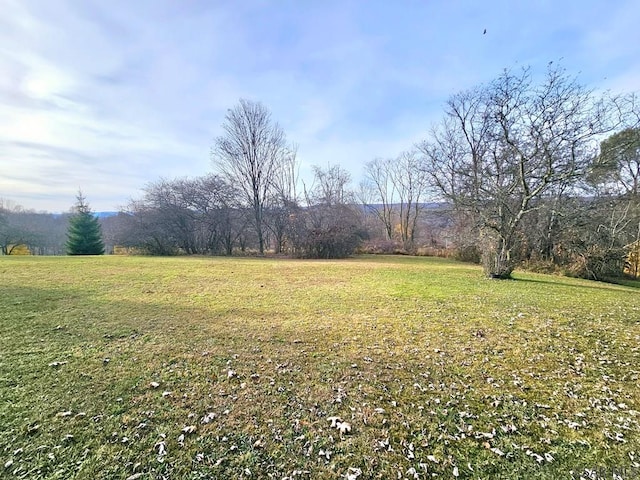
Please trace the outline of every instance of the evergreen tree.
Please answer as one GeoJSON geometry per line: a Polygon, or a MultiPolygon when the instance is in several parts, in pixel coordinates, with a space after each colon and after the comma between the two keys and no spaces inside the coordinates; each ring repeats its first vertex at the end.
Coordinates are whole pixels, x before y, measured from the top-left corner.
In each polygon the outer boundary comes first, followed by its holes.
{"type": "Polygon", "coordinates": [[[68,239],[66,245],[68,255],[100,255],[104,254],[104,245],[100,226],[97,219],[93,214],[83,195],[80,191],[77,197],[77,202],[74,208],[75,212],[71,217],[69,221],[69,228],[67,234],[68,239]]]}

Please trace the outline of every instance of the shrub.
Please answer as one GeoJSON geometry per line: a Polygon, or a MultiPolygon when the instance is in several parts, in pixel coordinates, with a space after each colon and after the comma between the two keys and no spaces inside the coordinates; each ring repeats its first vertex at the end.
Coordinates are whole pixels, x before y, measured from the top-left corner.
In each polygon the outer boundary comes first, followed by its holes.
{"type": "Polygon", "coordinates": [[[565,274],[573,277],[597,280],[604,280],[608,278],[620,277],[623,271],[625,259],[625,253],[623,248],[606,248],[594,245],[586,249],[583,254],[574,257],[572,262],[566,267],[565,274]]]}
{"type": "Polygon", "coordinates": [[[324,229],[313,229],[309,231],[307,236],[298,249],[298,255],[304,258],[321,258],[325,259],[334,258],[345,258],[353,254],[362,240],[355,230],[334,226],[324,229]]]}
{"type": "Polygon", "coordinates": [[[362,243],[358,250],[360,253],[377,254],[393,254],[397,253],[402,250],[402,243],[394,240],[371,240],[362,243]]]}
{"type": "Polygon", "coordinates": [[[482,257],[480,250],[476,245],[466,245],[457,248],[455,252],[454,257],[456,260],[469,263],[480,264],[482,257]]]}

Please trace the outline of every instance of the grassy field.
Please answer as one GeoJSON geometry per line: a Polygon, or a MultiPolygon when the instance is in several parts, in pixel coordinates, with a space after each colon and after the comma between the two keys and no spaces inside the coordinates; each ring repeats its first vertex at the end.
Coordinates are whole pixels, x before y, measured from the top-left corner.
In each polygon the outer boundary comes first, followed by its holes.
{"type": "Polygon", "coordinates": [[[518,272],[514,281],[484,280],[480,268],[439,259],[399,257],[362,257],[341,261],[307,261],[223,258],[59,257],[2,257],[0,267],[0,478],[131,479],[272,478],[276,479],[577,478],[640,478],[640,288],[518,272]]]}

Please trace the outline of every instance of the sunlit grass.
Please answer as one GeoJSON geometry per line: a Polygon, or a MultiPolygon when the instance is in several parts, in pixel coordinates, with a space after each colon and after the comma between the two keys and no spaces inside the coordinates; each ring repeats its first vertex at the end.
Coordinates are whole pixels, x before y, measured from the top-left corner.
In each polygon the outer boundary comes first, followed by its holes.
{"type": "Polygon", "coordinates": [[[518,272],[514,281],[486,281],[477,267],[436,259],[400,257],[363,257],[341,261],[311,261],[217,258],[58,257],[4,258],[0,260],[0,477],[17,478],[421,478],[531,478],[577,478],[588,469],[605,468],[640,475],[640,382],[640,305],[638,288],[518,272]],[[333,415],[350,426],[350,433],[330,426],[333,415]]]}

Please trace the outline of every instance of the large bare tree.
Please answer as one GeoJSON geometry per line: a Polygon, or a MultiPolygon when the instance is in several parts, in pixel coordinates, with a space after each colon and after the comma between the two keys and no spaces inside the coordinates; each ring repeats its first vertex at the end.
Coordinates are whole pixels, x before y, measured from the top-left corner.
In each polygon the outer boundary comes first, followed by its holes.
{"type": "Polygon", "coordinates": [[[273,192],[274,182],[285,160],[292,155],[292,149],[288,146],[285,134],[279,125],[271,120],[271,113],[262,103],[241,99],[236,106],[228,111],[223,124],[224,135],[218,137],[212,150],[212,162],[231,184],[240,188],[247,204],[252,210],[260,253],[263,254],[265,249],[265,207],[273,192]]]}
{"type": "Polygon", "coordinates": [[[420,147],[426,158],[426,169],[442,195],[460,210],[474,218],[480,238],[486,272],[491,277],[508,278],[516,264],[516,250],[523,238],[522,219],[539,207],[541,199],[564,186],[571,186],[588,168],[597,150],[599,138],[613,128],[606,103],[561,70],[550,68],[541,84],[534,83],[528,69],[516,74],[507,70],[493,82],[453,96],[448,100],[444,121],[420,147]]]}

